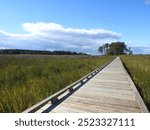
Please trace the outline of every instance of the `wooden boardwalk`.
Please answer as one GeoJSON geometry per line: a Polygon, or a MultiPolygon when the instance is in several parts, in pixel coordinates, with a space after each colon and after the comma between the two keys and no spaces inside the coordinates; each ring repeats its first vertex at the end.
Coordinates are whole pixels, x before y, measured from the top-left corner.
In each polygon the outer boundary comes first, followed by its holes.
{"type": "Polygon", "coordinates": [[[109,113],[112,112],[121,113],[119,112],[128,113],[135,113],[144,112],[148,112],[148,111],[134,84],[130,77],[126,71],[119,57],[118,57],[114,60],[108,65],[89,80],[83,85],[82,85],[76,90],[72,92],[67,91],[63,94],[59,96],[59,100],[53,104],[49,102],[38,110],[35,112],[43,112],[62,113],[85,113],[94,112],[101,113],[105,112],[109,113]]]}

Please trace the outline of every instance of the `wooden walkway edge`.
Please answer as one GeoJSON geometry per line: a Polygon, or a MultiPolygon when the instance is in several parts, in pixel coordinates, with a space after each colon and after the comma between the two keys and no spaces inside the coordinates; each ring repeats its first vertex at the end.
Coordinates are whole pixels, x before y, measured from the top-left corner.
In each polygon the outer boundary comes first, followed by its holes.
{"type": "Polygon", "coordinates": [[[41,112],[46,113],[50,112],[55,113],[85,113],[89,112],[100,113],[104,112],[108,113],[112,112],[119,113],[121,112],[126,113],[137,113],[142,112],[147,113],[149,112],[146,106],[136,88],[132,80],[125,69],[120,58],[118,57],[115,59],[110,63],[108,65],[106,64],[102,67],[98,69],[97,69],[88,75],[84,77],[83,76],[82,82],[75,82],[72,86],[74,87],[69,87],[60,93],[60,92],[53,95],[53,100],[47,100],[52,98],[50,97],[49,97],[41,102],[30,108],[24,111],[25,113],[28,112],[33,112],[35,111],[39,113],[41,112]]]}

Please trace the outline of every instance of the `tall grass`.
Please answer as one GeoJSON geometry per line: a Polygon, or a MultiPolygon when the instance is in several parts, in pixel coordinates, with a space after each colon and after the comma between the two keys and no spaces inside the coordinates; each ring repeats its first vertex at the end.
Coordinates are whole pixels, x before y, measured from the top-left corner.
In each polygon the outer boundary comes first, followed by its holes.
{"type": "Polygon", "coordinates": [[[149,110],[150,110],[150,56],[123,56],[121,57],[132,78],[134,81],[141,95],[149,110]]]}
{"type": "Polygon", "coordinates": [[[39,58],[35,58],[29,57],[31,58],[10,58],[10,56],[6,57],[5,55],[5,58],[0,58],[0,112],[21,112],[26,109],[30,107],[36,103],[51,95],[56,92],[75,81],[103,64],[109,61],[112,57],[68,57],[60,56],[56,58],[55,57],[39,58]]]}

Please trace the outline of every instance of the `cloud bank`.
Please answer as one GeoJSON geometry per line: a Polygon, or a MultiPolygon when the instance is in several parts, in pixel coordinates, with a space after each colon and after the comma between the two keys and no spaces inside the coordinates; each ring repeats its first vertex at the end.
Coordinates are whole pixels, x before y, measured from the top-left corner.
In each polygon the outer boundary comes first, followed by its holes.
{"type": "Polygon", "coordinates": [[[23,28],[26,32],[26,34],[15,34],[9,33],[2,31],[0,31],[0,49],[9,49],[7,48],[16,49],[31,49],[50,50],[65,50],[81,52],[95,54],[97,53],[97,49],[100,44],[106,41],[113,39],[117,39],[121,37],[121,35],[122,34],[111,31],[102,29],[83,29],[69,28],[65,27],[62,25],[54,23],[46,23],[41,22],[37,23],[23,23],[22,26],[23,28]]]}

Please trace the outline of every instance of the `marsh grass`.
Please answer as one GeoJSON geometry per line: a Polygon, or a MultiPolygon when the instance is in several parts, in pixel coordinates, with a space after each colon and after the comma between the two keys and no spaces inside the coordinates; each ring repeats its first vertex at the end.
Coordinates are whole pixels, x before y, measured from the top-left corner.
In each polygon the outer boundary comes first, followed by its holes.
{"type": "Polygon", "coordinates": [[[31,58],[20,58],[22,57],[16,58],[10,58],[10,56],[5,56],[5,58],[0,58],[0,112],[21,112],[49,96],[63,88],[82,77],[95,69],[105,63],[109,61],[112,57],[74,57],[76,56],[70,57],[66,56],[53,57],[39,58],[33,57],[35,58],[29,57],[31,58]]]}
{"type": "Polygon", "coordinates": [[[148,109],[150,110],[150,56],[123,56],[121,57],[129,73],[141,95],[145,103],[146,104],[148,109]]]}

